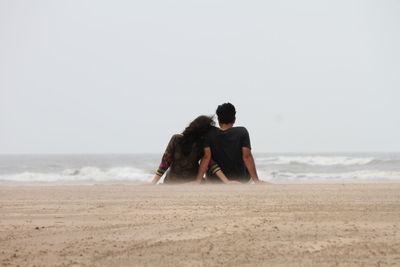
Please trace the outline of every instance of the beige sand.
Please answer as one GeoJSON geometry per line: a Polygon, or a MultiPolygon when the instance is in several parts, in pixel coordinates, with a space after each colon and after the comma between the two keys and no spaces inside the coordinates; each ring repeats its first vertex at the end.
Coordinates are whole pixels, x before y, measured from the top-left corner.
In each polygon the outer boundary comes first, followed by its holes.
{"type": "Polygon", "coordinates": [[[400,184],[383,184],[283,185],[259,186],[254,185],[238,186],[158,186],[148,187],[127,185],[0,187],[0,266],[7,266],[206,266],[400,266],[400,184]]]}

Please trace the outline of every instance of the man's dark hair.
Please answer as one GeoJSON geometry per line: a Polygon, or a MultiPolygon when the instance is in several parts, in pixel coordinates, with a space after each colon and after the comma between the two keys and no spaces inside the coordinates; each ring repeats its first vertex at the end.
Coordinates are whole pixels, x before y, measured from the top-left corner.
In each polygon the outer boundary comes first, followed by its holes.
{"type": "Polygon", "coordinates": [[[223,104],[218,106],[216,113],[218,117],[218,121],[221,123],[226,124],[234,123],[235,119],[236,111],[234,105],[230,103],[225,103],[223,104]]]}

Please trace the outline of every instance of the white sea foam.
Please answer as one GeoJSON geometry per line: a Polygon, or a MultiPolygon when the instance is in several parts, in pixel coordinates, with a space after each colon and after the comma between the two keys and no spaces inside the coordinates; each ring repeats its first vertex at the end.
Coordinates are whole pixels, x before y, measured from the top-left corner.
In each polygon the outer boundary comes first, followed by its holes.
{"type": "Polygon", "coordinates": [[[282,181],[292,181],[296,182],[307,181],[354,181],[377,180],[400,180],[400,171],[392,171],[370,170],[361,170],[359,171],[346,172],[338,173],[297,173],[280,171],[272,172],[261,172],[261,177],[265,178],[269,180],[282,181]]]}
{"type": "Polygon", "coordinates": [[[84,182],[122,182],[139,182],[150,181],[152,174],[140,169],[127,167],[125,168],[111,168],[107,170],[102,170],[95,167],[86,167],[78,169],[67,169],[59,173],[47,173],[29,172],[25,172],[14,174],[4,174],[0,175],[0,182],[48,182],[52,183],[57,182],[77,183],[84,182]]]}
{"type": "MultiPolygon", "coordinates": [[[[91,184],[96,183],[111,183],[115,182],[130,183],[137,183],[150,181],[153,174],[147,172],[143,170],[132,168],[112,168],[108,170],[102,170],[98,168],[90,167],[86,167],[76,170],[72,169],[68,169],[60,173],[43,173],[25,172],[17,174],[0,175],[0,182],[31,183],[72,183],[74,184],[87,183],[91,184]]],[[[298,182],[307,181],[354,181],[377,180],[400,180],[400,171],[365,170],[337,173],[300,172],[276,171],[264,171],[260,170],[259,173],[262,179],[279,182],[280,181],[298,182]]]]}
{"type": "Polygon", "coordinates": [[[258,163],[264,163],[276,165],[299,164],[310,165],[315,166],[319,165],[320,166],[349,165],[365,165],[370,163],[375,159],[372,157],[361,157],[339,156],[278,156],[274,157],[269,157],[257,158],[258,163]]]}

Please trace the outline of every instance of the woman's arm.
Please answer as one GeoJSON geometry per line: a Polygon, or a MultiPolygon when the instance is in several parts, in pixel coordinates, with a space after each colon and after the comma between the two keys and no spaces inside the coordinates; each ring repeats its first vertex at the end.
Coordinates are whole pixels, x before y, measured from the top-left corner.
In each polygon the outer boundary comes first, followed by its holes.
{"type": "Polygon", "coordinates": [[[209,162],[209,163],[208,167],[211,173],[217,175],[218,177],[223,183],[228,184],[241,184],[240,182],[236,181],[229,180],[225,175],[217,163],[211,159],[209,162]]]}
{"type": "Polygon", "coordinates": [[[153,185],[157,184],[166,171],[168,170],[171,164],[170,156],[169,153],[165,152],[163,156],[160,164],[158,169],[157,170],[155,175],[154,176],[152,181],[145,184],[153,185]]]}
{"type": "Polygon", "coordinates": [[[154,175],[156,176],[154,176],[152,181],[151,182],[147,182],[140,185],[156,185],[161,178],[163,176],[161,176],[157,174],[154,175]]]}
{"type": "Polygon", "coordinates": [[[229,180],[225,175],[221,169],[220,169],[215,172],[215,174],[224,182],[222,183],[229,184],[241,184],[240,182],[232,180],[229,180]]]}
{"type": "Polygon", "coordinates": [[[152,181],[144,184],[150,185],[154,185],[158,183],[158,182],[171,165],[172,161],[172,157],[174,144],[175,135],[174,135],[169,142],[167,147],[162,157],[161,162],[154,176],[152,181]]]}

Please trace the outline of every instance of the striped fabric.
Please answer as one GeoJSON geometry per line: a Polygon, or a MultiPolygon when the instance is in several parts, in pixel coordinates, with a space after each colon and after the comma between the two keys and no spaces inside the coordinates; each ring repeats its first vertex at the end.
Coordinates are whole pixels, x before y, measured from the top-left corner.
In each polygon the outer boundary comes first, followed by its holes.
{"type": "Polygon", "coordinates": [[[221,170],[221,169],[217,163],[211,159],[209,162],[208,167],[209,173],[210,171],[213,175],[214,174],[220,170],[221,170]]]}
{"type": "Polygon", "coordinates": [[[167,171],[171,164],[171,157],[168,153],[164,153],[160,164],[159,167],[156,172],[156,175],[161,176],[167,171]]]}

